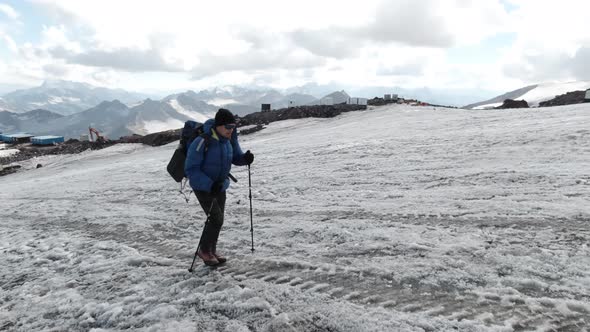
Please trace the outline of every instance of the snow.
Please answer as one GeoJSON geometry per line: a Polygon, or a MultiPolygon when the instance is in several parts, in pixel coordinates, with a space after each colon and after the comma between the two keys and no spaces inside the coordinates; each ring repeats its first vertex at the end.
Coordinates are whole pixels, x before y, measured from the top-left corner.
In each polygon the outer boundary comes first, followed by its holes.
{"type": "Polygon", "coordinates": [[[63,103],[64,101],[62,97],[56,96],[50,96],[48,99],[48,103],[50,104],[54,104],[63,103]]]}
{"type": "Polygon", "coordinates": [[[184,122],[180,120],[172,118],[165,121],[145,121],[141,127],[146,134],[154,133],[163,131],[172,130],[180,128],[184,126],[184,122]]]}
{"type": "Polygon", "coordinates": [[[503,105],[503,102],[499,103],[494,103],[483,105],[477,106],[472,109],[478,110],[489,109],[490,109],[503,105]]]}
{"type": "Polygon", "coordinates": [[[191,119],[201,123],[204,123],[208,118],[208,117],[198,112],[190,111],[185,108],[179,103],[177,99],[172,99],[169,101],[169,105],[173,108],[179,113],[185,115],[191,119]]]}
{"type": "Polygon", "coordinates": [[[59,103],[69,102],[74,103],[79,102],[82,100],[80,98],[72,97],[53,96],[49,96],[48,98],[48,102],[45,104],[61,104],[59,103]]]}
{"type": "Polygon", "coordinates": [[[139,101],[132,103],[126,105],[130,108],[131,108],[139,106],[143,104],[144,102],[145,104],[145,100],[140,100],[142,101],[139,101]]]}
{"type": "Polygon", "coordinates": [[[236,104],[238,103],[236,100],[228,98],[216,98],[206,101],[206,103],[217,106],[221,107],[230,104],[236,104]]]}
{"type": "Polygon", "coordinates": [[[536,330],[585,331],[590,325],[590,174],[590,107],[582,105],[535,109],[477,111],[396,105],[349,113],[330,119],[304,119],[273,122],[264,130],[241,138],[241,146],[257,155],[252,168],[254,254],[251,249],[247,167],[234,167],[232,173],[240,180],[228,192],[225,222],[219,245],[230,261],[215,270],[199,264],[192,274],[187,272],[205,219],[194,198],[187,205],[164,169],[177,143],[155,148],[129,144],[74,155],[44,156],[23,163],[24,171],[0,178],[0,288],[0,329],[24,330],[259,331],[507,331],[536,330]]]}
{"type": "Polygon", "coordinates": [[[5,157],[7,157],[11,156],[20,152],[18,149],[6,149],[0,148],[0,158],[5,157]]]}

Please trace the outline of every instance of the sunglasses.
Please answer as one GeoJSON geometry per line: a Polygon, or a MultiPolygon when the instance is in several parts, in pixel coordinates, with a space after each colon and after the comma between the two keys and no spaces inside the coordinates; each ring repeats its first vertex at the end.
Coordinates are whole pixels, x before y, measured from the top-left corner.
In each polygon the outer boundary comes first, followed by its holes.
{"type": "Polygon", "coordinates": [[[236,128],[236,124],[225,124],[224,127],[229,130],[234,129],[236,128]]]}

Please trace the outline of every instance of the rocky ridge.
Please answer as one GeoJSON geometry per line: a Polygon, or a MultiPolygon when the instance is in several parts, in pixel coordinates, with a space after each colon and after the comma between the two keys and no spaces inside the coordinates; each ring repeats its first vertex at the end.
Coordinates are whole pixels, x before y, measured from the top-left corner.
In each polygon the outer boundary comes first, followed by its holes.
{"type": "Polygon", "coordinates": [[[586,91],[582,90],[568,92],[565,94],[559,95],[552,99],[541,103],[538,105],[541,107],[559,106],[564,105],[577,104],[586,102],[585,97],[586,91]]]}

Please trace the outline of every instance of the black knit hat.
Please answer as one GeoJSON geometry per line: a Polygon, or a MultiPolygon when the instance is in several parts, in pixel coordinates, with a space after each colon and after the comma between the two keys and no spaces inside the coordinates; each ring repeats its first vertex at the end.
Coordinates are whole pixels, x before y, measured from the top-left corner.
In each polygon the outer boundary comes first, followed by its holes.
{"type": "Polygon", "coordinates": [[[228,124],[235,124],[236,120],[234,116],[229,110],[222,108],[220,108],[216,114],[215,117],[215,125],[218,126],[228,124]]]}

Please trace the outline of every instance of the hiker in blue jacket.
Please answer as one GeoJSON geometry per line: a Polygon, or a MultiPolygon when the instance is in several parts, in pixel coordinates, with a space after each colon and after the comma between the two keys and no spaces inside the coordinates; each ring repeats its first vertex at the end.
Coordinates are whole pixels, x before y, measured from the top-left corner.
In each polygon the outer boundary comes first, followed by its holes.
{"type": "Polygon", "coordinates": [[[205,137],[198,137],[192,142],[187,151],[187,157],[185,163],[185,174],[203,209],[210,216],[209,221],[205,226],[197,255],[203,260],[206,265],[215,265],[226,262],[226,258],[220,255],[216,250],[217,243],[220,231],[223,224],[226,193],[230,183],[228,178],[232,164],[242,166],[252,164],[254,157],[250,151],[243,153],[238,142],[236,128],[236,121],[234,116],[229,110],[220,108],[213,119],[207,120],[204,124],[205,137]]]}

